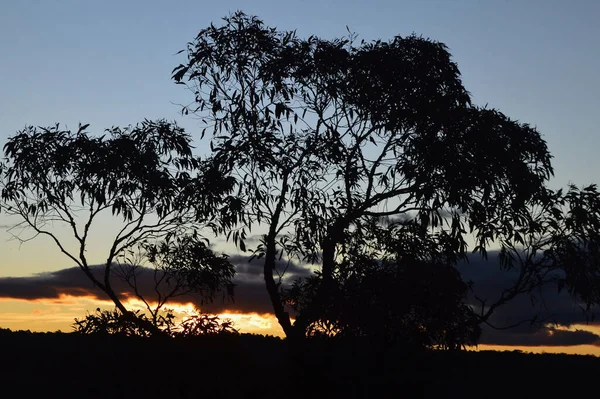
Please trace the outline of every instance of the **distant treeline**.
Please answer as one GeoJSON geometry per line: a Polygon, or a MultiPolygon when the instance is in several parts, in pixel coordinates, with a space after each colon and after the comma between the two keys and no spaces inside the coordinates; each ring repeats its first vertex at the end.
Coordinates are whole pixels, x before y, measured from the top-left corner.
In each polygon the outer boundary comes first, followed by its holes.
{"type": "Polygon", "coordinates": [[[260,335],[214,335],[176,339],[121,337],[113,335],[79,335],[72,333],[46,333],[14,332],[0,329],[0,351],[2,358],[0,373],[3,390],[7,392],[19,392],[19,397],[150,398],[273,398],[316,397],[339,398],[426,397],[434,398],[473,395],[480,397],[522,397],[530,394],[555,396],[560,390],[584,391],[600,368],[600,357],[548,354],[538,355],[515,352],[449,352],[428,350],[419,352],[381,346],[365,340],[308,340],[301,353],[288,350],[286,340],[260,335]]]}

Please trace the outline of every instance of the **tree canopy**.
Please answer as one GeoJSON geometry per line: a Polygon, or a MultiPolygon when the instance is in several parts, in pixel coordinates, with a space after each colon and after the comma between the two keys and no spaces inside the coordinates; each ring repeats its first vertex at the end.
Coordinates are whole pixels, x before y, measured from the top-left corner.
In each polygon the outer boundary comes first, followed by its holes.
{"type": "Polygon", "coordinates": [[[49,237],[70,260],[79,266],[95,286],[99,288],[112,300],[119,311],[137,327],[156,332],[158,312],[171,297],[182,294],[196,293],[209,299],[218,291],[230,286],[234,271],[226,258],[213,253],[197,231],[209,226],[213,208],[231,191],[233,181],[220,177],[220,172],[193,155],[190,136],[176,125],[163,121],[146,121],[133,127],[108,129],[103,136],[95,136],[87,131],[88,125],[79,126],[78,131],[62,130],[59,125],[47,128],[28,127],[11,137],[5,145],[1,194],[4,213],[18,217],[20,221],[13,229],[19,239],[25,240],[41,235],[49,237]],[[101,275],[95,274],[86,252],[90,246],[90,230],[99,219],[107,216],[117,217],[122,223],[108,247],[101,275]],[[153,268],[157,306],[152,310],[149,301],[144,300],[136,280],[139,265],[130,263],[122,267],[117,267],[137,252],[153,268]],[[113,278],[123,277],[152,312],[152,325],[128,310],[122,300],[121,293],[113,290],[113,278]],[[56,228],[61,225],[67,227],[76,245],[68,245],[65,236],[58,234],[56,228]],[[34,236],[26,238],[23,234],[31,230],[34,236]],[[181,261],[173,252],[186,257],[181,261]]]}
{"type": "MultiPolygon", "coordinates": [[[[394,264],[397,270],[416,261],[453,267],[472,250],[485,256],[491,245],[501,243],[505,251],[523,244],[521,230],[531,228],[532,211],[536,206],[549,207],[565,199],[545,186],[553,172],[550,153],[540,133],[530,125],[513,120],[497,110],[474,105],[461,80],[459,69],[443,43],[414,35],[370,42],[359,41],[354,33],[338,39],[301,38],[293,31],[283,31],[265,25],[259,18],[237,12],[223,19],[223,25],[204,28],[186,48],[187,60],[173,70],[173,80],[190,88],[195,100],[181,110],[185,114],[194,113],[203,124],[202,136],[210,132],[211,161],[233,176],[243,207],[237,224],[221,224],[243,251],[245,234],[253,226],[263,226],[266,232],[258,246],[249,249],[254,257],[263,259],[263,273],[274,312],[288,337],[303,336],[324,319],[344,282],[348,290],[348,271],[362,275],[373,261],[385,269],[394,264]],[[295,285],[306,289],[293,324],[286,308],[286,295],[273,277],[277,258],[297,259],[320,266],[314,280],[295,285]],[[468,248],[467,237],[473,238],[474,247],[468,248]]],[[[465,320],[471,320],[471,309],[456,303],[465,320]]],[[[565,283],[581,294],[582,283],[567,279],[565,283]]],[[[525,263],[520,265],[534,274],[541,270],[525,263]]],[[[462,296],[465,290],[459,283],[454,294],[462,296]]],[[[551,267],[565,269],[565,262],[551,267]]],[[[589,195],[598,198],[594,188],[589,195]]]]}

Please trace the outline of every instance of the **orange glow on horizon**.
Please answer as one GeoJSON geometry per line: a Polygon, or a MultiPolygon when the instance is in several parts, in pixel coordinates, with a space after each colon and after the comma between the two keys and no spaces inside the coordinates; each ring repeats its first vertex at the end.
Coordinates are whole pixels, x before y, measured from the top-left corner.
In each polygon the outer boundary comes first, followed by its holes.
{"type": "MultiPolygon", "coordinates": [[[[31,299],[15,298],[0,298],[0,328],[8,328],[12,330],[28,330],[39,332],[58,331],[72,331],[72,326],[75,318],[79,319],[83,318],[89,313],[93,313],[95,309],[108,310],[115,309],[112,301],[99,299],[94,296],[74,296],[66,294],[60,294],[58,298],[35,298],[31,299]]],[[[242,313],[232,309],[228,309],[216,316],[222,319],[232,319],[234,327],[242,333],[249,333],[278,336],[283,337],[283,332],[273,314],[242,313]]],[[[196,305],[189,303],[169,303],[166,308],[171,309],[176,317],[183,319],[192,314],[196,313],[196,305]]],[[[133,311],[146,311],[146,305],[137,298],[127,298],[123,302],[127,308],[133,311]]],[[[156,306],[156,302],[149,305],[156,306]]]]}
{"type": "MultiPolygon", "coordinates": [[[[63,294],[56,298],[32,299],[0,298],[0,328],[8,328],[12,330],[29,330],[39,332],[45,332],[61,330],[65,332],[72,331],[72,326],[75,318],[81,319],[98,308],[105,310],[114,309],[114,304],[108,300],[101,300],[93,296],[75,296],[63,294]]],[[[242,333],[249,333],[284,337],[284,334],[275,316],[269,313],[244,313],[231,309],[227,309],[217,315],[222,319],[229,319],[233,321],[234,327],[242,333]]],[[[489,350],[500,351],[508,351],[519,350],[525,353],[559,353],[600,356],[600,345],[552,346],[515,346],[493,345],[479,345],[468,350],[481,351],[489,350]]],[[[195,312],[195,304],[191,303],[169,303],[168,308],[172,309],[176,316],[183,318],[195,312]]],[[[563,330],[586,330],[600,335],[600,325],[590,325],[583,324],[557,328],[563,330]]],[[[131,310],[146,310],[144,303],[136,298],[128,298],[123,303],[131,310]]]]}
{"type": "Polygon", "coordinates": [[[470,348],[467,350],[480,351],[522,351],[523,353],[544,354],[559,354],[582,355],[591,355],[600,357],[600,346],[592,345],[557,346],[515,346],[493,345],[480,345],[475,348],[470,348]]]}

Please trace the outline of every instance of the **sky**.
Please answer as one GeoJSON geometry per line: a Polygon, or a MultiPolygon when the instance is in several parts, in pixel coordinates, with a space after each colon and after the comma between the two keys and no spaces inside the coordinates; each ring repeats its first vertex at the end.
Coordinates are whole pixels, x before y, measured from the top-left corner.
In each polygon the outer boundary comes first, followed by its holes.
{"type": "MultiPolygon", "coordinates": [[[[316,35],[331,38],[346,35],[346,26],[365,40],[384,39],[416,33],[445,43],[462,73],[464,85],[471,93],[476,104],[497,108],[510,117],[537,127],[554,157],[555,176],[550,183],[553,188],[599,182],[600,158],[594,153],[600,146],[598,101],[600,60],[597,44],[600,39],[600,2],[591,0],[556,1],[552,0],[428,1],[277,1],[133,1],[24,0],[2,2],[0,10],[0,144],[26,125],[47,126],[57,123],[75,129],[79,123],[91,123],[90,130],[100,132],[107,127],[134,124],[144,119],[164,118],[176,121],[193,135],[199,135],[198,121],[180,115],[179,105],[190,101],[190,93],[170,80],[171,70],[184,60],[184,54],[176,55],[204,27],[237,10],[258,16],[267,24],[285,30],[296,30],[300,36],[316,35]]],[[[68,330],[71,320],[100,299],[93,296],[49,295],[34,298],[14,291],[14,287],[40,283],[40,273],[59,273],[73,267],[48,240],[38,239],[19,246],[5,229],[15,223],[0,214],[0,287],[5,287],[0,302],[0,327],[68,330]]],[[[255,312],[244,308],[245,319],[240,321],[248,331],[279,333],[275,320],[264,315],[269,310],[259,306],[255,312]]],[[[510,347],[550,351],[600,352],[591,343],[562,346],[533,345],[530,337],[510,341],[510,347]]],[[[111,226],[107,222],[97,227],[98,246],[91,251],[95,262],[103,261],[102,238],[111,226]]],[[[555,331],[548,336],[566,335],[555,331]]],[[[596,326],[579,327],[592,331],[596,326]]]]}

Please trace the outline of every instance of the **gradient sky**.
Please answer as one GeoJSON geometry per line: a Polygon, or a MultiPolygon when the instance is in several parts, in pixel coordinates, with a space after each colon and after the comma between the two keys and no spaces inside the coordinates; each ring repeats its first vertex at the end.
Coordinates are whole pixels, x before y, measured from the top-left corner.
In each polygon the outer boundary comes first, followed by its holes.
{"type": "MultiPolygon", "coordinates": [[[[554,1],[550,0],[427,1],[376,0],[366,1],[217,1],[140,1],[20,0],[0,4],[0,143],[26,125],[52,125],[57,122],[74,129],[79,122],[92,124],[90,130],[98,132],[110,126],[133,124],[145,118],[175,119],[191,133],[198,132],[196,120],[180,117],[178,104],[190,101],[190,93],[170,80],[170,71],[184,59],[184,54],[175,55],[202,28],[239,9],[262,18],[267,24],[285,30],[296,29],[300,36],[314,34],[327,38],[346,35],[346,25],[361,38],[369,40],[417,33],[446,43],[462,73],[464,83],[477,104],[498,108],[510,117],[536,126],[545,138],[554,157],[555,177],[551,182],[552,187],[561,187],[570,182],[582,184],[599,182],[600,158],[595,154],[600,145],[599,79],[600,2],[593,0],[554,1]]],[[[70,266],[48,241],[40,240],[19,247],[4,229],[13,222],[0,214],[0,277],[25,276],[38,272],[58,270],[70,266]]],[[[0,327],[9,313],[6,303],[0,310],[0,327]]]]}

